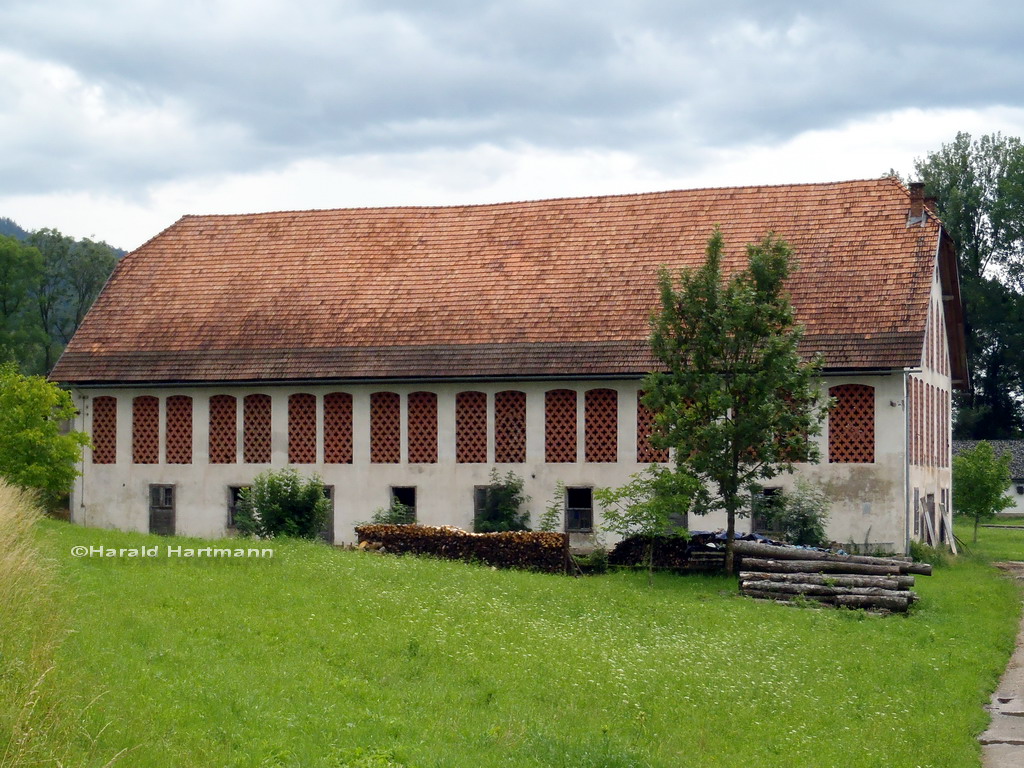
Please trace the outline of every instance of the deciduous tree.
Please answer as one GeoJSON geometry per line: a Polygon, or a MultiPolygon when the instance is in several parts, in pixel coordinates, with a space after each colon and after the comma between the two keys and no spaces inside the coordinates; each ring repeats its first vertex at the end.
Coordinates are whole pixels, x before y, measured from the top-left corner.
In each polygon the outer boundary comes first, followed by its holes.
{"type": "Polygon", "coordinates": [[[0,475],[15,485],[38,491],[44,503],[51,508],[69,491],[77,472],[76,465],[80,460],[82,447],[88,444],[88,436],[78,431],[62,432],[63,423],[73,418],[76,413],[70,394],[39,376],[22,376],[13,362],[0,365],[0,475]]]}
{"type": "Polygon", "coordinates": [[[1007,492],[1011,481],[1010,464],[1011,456],[1007,453],[996,456],[990,443],[981,440],[974,448],[962,452],[953,458],[953,491],[954,513],[973,520],[974,534],[973,541],[977,542],[979,522],[1015,505],[1013,499],[1007,492]]]}
{"type": "Polygon", "coordinates": [[[659,274],[661,308],[652,321],[651,346],[665,369],[651,374],[645,383],[645,404],[655,412],[656,444],[674,449],[677,468],[699,479],[693,510],[699,514],[722,508],[727,516],[726,570],[733,571],[733,544],[736,516],[748,512],[751,485],[791,469],[795,461],[817,461],[817,447],[810,438],[820,432],[824,411],[819,400],[819,360],[804,361],[796,350],[802,334],[783,286],[791,270],[791,252],[786,243],[769,235],[759,244],[747,246],[748,267],[726,279],[722,273],[723,236],[717,229],[708,242],[705,263],[698,269],[681,271],[677,283],[666,269],[659,274]]]}

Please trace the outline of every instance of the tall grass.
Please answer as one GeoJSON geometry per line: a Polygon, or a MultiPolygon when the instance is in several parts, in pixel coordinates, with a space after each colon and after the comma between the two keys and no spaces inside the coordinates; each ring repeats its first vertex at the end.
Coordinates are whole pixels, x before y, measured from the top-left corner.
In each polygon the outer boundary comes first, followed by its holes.
{"type": "Polygon", "coordinates": [[[34,539],[34,529],[41,513],[31,495],[0,480],[0,766],[5,768],[39,763],[52,757],[50,750],[57,720],[47,679],[52,669],[55,651],[64,629],[57,605],[53,567],[42,556],[34,539]]]}

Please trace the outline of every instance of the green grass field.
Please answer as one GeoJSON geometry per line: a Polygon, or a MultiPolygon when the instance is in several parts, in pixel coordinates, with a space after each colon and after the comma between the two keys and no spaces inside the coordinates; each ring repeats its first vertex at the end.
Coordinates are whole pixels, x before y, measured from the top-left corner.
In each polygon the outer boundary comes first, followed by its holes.
{"type": "Polygon", "coordinates": [[[66,637],[55,654],[46,698],[59,723],[47,735],[63,765],[128,766],[666,766],[979,766],[976,736],[987,724],[982,708],[1011,651],[1021,601],[1017,586],[982,561],[988,551],[1014,551],[1024,560],[1024,539],[987,534],[974,554],[917,581],[922,600],[909,616],[877,617],[853,611],[796,609],[739,598],[730,578],[657,576],[651,588],[644,575],[625,573],[579,579],[490,569],[454,563],[341,551],[308,542],[275,542],[273,559],[74,558],[72,546],[134,547],[201,544],[45,522],[36,539],[55,566],[66,637]]]}

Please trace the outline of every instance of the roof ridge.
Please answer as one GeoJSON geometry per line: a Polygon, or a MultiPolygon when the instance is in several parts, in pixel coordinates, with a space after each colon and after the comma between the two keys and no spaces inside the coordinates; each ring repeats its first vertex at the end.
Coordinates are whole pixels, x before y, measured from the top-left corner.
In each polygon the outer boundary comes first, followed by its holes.
{"type": "MultiPolygon", "coordinates": [[[[772,190],[854,185],[868,183],[882,184],[895,182],[909,195],[909,191],[897,177],[884,176],[875,178],[863,178],[824,182],[807,182],[678,188],[639,192],[631,192],[539,198],[530,198],[483,203],[412,204],[406,205],[350,206],[302,209],[285,209],[228,213],[185,214],[167,229],[186,219],[215,219],[336,212],[350,211],[428,211],[489,208],[531,204],[558,203],[577,201],[609,200],[704,192],[725,192],[743,190],[772,190]]],[[[160,236],[162,232],[149,240],[160,236]]]]}

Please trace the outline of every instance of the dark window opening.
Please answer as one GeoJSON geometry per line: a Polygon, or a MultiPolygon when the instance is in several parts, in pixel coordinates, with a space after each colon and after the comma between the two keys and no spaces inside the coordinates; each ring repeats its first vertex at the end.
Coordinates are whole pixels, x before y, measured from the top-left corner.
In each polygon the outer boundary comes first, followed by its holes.
{"type": "Polygon", "coordinates": [[[329,544],[334,544],[334,486],[324,485],[324,494],[330,502],[328,514],[324,529],[320,531],[320,538],[329,544]]]}
{"type": "Polygon", "coordinates": [[[756,533],[769,534],[774,531],[774,519],[783,500],[780,487],[767,487],[754,492],[751,499],[751,530],[756,533]]]}
{"type": "Polygon", "coordinates": [[[566,491],[566,532],[591,532],[593,528],[593,504],[592,487],[568,487],[566,491]]]}
{"type": "Polygon", "coordinates": [[[392,507],[399,503],[407,509],[407,524],[414,524],[416,521],[416,487],[391,487],[391,493],[392,507]]]}
{"type": "Polygon", "coordinates": [[[228,492],[227,527],[230,531],[236,529],[236,513],[240,498],[240,493],[250,486],[229,486],[228,492]]]}

